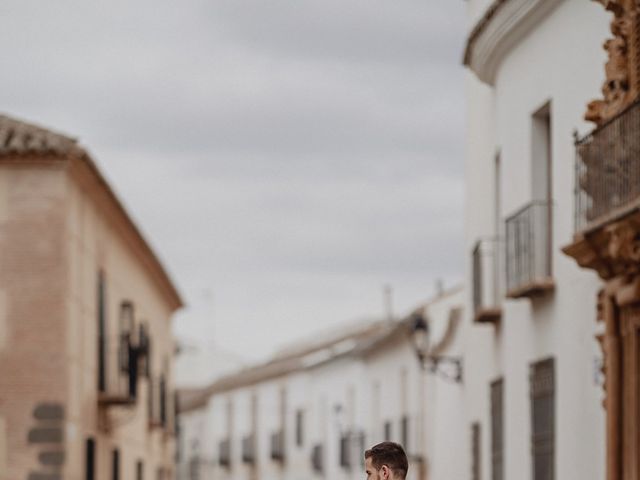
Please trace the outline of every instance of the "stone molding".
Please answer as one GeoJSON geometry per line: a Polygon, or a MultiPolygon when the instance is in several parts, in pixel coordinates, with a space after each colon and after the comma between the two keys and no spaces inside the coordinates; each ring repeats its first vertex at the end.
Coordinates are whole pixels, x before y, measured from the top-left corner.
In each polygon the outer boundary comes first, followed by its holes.
{"type": "Polygon", "coordinates": [[[472,30],[467,41],[464,58],[464,64],[472,70],[480,80],[492,86],[494,85],[497,71],[503,59],[513,48],[524,37],[556,7],[564,0],[495,0],[484,15],[472,30]]]}
{"type": "Polygon", "coordinates": [[[581,267],[595,270],[602,279],[607,281],[619,276],[627,277],[640,274],[640,214],[636,212],[622,219],[611,222],[595,230],[581,235],[577,235],[572,244],[567,246],[563,249],[564,253],[574,258],[581,267]]]}

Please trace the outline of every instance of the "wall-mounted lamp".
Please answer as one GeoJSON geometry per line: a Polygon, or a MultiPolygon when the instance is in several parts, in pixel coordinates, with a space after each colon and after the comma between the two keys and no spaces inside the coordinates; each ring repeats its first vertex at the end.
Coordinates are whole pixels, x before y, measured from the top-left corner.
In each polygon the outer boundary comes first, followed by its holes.
{"type": "Polygon", "coordinates": [[[410,325],[413,346],[420,365],[423,370],[429,369],[430,372],[438,374],[443,378],[461,384],[463,376],[463,361],[461,357],[453,357],[433,355],[429,355],[430,343],[430,332],[429,325],[421,313],[415,313],[410,325]]]}

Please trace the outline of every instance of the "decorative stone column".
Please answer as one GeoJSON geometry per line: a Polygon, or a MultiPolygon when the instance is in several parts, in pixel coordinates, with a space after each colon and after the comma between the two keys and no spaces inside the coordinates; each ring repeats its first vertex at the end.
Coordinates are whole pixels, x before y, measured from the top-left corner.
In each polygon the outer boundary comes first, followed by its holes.
{"type": "Polygon", "coordinates": [[[595,270],[606,283],[598,296],[598,320],[605,323],[605,333],[598,338],[604,355],[605,397],[603,404],[607,413],[606,435],[607,439],[607,480],[640,480],[638,468],[640,453],[638,439],[640,432],[639,402],[640,350],[640,212],[636,212],[616,221],[605,224],[590,231],[577,235],[573,244],[564,248],[564,252],[571,256],[583,267],[595,270]]]}
{"type": "Polygon", "coordinates": [[[629,140],[640,135],[640,131],[611,127],[610,121],[623,115],[640,97],[640,0],[596,0],[612,13],[611,32],[614,36],[603,44],[609,58],[605,66],[606,79],[602,88],[603,98],[588,103],[585,119],[597,124],[590,140],[595,147],[583,147],[577,143],[577,153],[582,159],[585,168],[576,180],[576,185],[590,200],[584,214],[586,223],[575,236],[572,244],[562,249],[566,254],[574,258],[580,266],[595,270],[605,284],[599,294],[597,318],[605,324],[604,334],[598,337],[604,356],[606,427],[607,449],[607,480],[640,480],[640,198],[624,198],[624,202],[620,202],[620,182],[635,181],[634,168],[640,166],[640,154],[629,140]],[[603,131],[605,125],[615,133],[603,131]]]}

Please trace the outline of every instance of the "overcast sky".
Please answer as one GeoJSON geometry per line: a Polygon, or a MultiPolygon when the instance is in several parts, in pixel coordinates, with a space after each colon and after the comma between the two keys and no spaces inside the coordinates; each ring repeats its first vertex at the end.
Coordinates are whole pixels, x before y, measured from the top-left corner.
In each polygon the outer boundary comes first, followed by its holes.
{"type": "Polygon", "coordinates": [[[393,285],[395,313],[401,314],[430,296],[439,277],[449,285],[462,279],[462,230],[464,114],[462,53],[465,17],[463,0],[209,0],[108,2],[5,0],[0,6],[0,111],[76,136],[88,148],[173,277],[188,306],[176,317],[175,330],[180,337],[220,345],[249,359],[258,359],[285,342],[356,319],[383,314],[382,285],[393,285]]]}

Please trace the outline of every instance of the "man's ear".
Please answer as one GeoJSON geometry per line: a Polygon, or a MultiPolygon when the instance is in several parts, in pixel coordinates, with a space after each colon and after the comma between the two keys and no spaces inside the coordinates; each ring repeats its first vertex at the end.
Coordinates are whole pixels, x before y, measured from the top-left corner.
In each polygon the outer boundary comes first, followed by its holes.
{"type": "Polygon", "coordinates": [[[383,464],[380,470],[382,475],[383,480],[387,480],[391,478],[391,472],[388,466],[383,464]]]}

